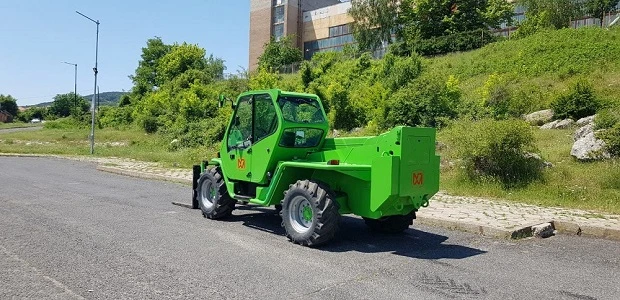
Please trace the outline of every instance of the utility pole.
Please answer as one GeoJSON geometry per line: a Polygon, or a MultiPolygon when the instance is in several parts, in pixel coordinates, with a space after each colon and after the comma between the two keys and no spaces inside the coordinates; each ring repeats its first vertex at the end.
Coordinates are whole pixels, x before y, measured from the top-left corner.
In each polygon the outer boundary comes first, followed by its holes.
{"type": "Polygon", "coordinates": [[[80,15],[95,23],[96,25],[96,46],[95,67],[93,68],[94,74],[94,88],[91,105],[91,124],[90,147],[90,155],[94,154],[94,142],[95,138],[94,134],[95,120],[95,102],[97,91],[97,86],[98,64],[98,40],[99,28],[100,22],[89,17],[83,14],[78,11],[75,12],[80,15]]]}

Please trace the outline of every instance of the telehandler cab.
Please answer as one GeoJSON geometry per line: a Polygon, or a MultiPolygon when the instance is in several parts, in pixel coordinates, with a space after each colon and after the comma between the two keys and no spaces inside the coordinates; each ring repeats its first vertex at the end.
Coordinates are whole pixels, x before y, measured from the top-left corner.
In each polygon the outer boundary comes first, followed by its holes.
{"type": "Polygon", "coordinates": [[[193,193],[193,208],[200,208],[205,218],[220,219],[230,216],[238,201],[264,206],[275,206],[279,209],[286,235],[293,243],[314,247],[327,242],[337,233],[341,214],[351,214],[361,216],[370,228],[385,232],[402,232],[412,224],[417,210],[428,205],[429,200],[439,189],[439,158],[435,153],[435,128],[396,127],[387,132],[375,137],[327,138],[329,126],[325,111],[318,96],[277,90],[243,92],[233,104],[234,112],[226,131],[217,157],[194,166],[193,193]]]}

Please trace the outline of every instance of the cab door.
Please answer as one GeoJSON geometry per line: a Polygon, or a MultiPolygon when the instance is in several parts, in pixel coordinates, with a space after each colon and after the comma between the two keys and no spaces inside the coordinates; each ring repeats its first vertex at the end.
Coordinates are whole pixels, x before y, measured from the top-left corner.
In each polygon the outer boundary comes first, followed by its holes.
{"type": "Polygon", "coordinates": [[[253,162],[251,167],[252,173],[252,177],[251,181],[258,184],[266,184],[268,180],[268,173],[273,166],[273,158],[272,160],[273,151],[277,142],[277,129],[279,124],[275,104],[270,94],[256,94],[253,98],[254,120],[253,143],[252,148],[253,162]]]}
{"type": "Polygon", "coordinates": [[[251,172],[252,158],[253,126],[253,112],[252,95],[241,97],[237,103],[236,109],[232,121],[231,125],[228,130],[226,144],[227,154],[221,158],[228,178],[235,180],[250,181],[252,176],[251,172]]]}

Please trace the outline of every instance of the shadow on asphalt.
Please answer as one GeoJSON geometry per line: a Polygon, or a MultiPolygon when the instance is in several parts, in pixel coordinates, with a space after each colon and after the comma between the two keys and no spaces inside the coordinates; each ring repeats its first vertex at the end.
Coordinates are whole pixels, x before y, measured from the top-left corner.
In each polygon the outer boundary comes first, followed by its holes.
{"type": "MultiPolygon", "coordinates": [[[[446,236],[411,228],[400,234],[385,234],[372,231],[367,227],[361,219],[342,215],[340,229],[335,238],[327,245],[317,248],[319,250],[333,252],[341,252],[356,251],[366,253],[377,253],[388,252],[407,257],[422,259],[461,259],[486,253],[486,251],[470,247],[445,243],[449,238],[446,236]]],[[[285,232],[281,225],[281,219],[274,209],[248,206],[237,206],[237,210],[245,212],[235,215],[225,220],[229,222],[241,222],[245,226],[271,233],[284,236],[285,232]]]]}

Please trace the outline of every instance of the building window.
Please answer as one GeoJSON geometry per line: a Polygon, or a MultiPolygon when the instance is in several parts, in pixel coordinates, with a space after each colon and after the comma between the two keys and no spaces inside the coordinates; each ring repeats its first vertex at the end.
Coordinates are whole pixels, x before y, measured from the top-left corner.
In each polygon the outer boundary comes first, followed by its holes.
{"type": "Polygon", "coordinates": [[[285,7],[283,6],[278,6],[273,8],[273,24],[282,23],[285,21],[285,7]]]}
{"type": "Polygon", "coordinates": [[[345,45],[354,44],[355,40],[352,34],[347,34],[318,40],[310,41],[304,43],[304,58],[308,60],[316,53],[330,51],[342,51],[345,45]]]}
{"type": "Polygon", "coordinates": [[[273,0],[272,5],[273,6],[283,5],[285,1],[286,0],[273,0]]]}
{"type": "Polygon", "coordinates": [[[278,41],[283,37],[284,33],[284,24],[277,24],[273,26],[273,35],[276,41],[278,41]]]}
{"type": "Polygon", "coordinates": [[[350,24],[346,24],[344,25],[334,26],[329,28],[329,37],[341,36],[342,35],[347,35],[351,33],[352,33],[351,27],[350,24]]]}

